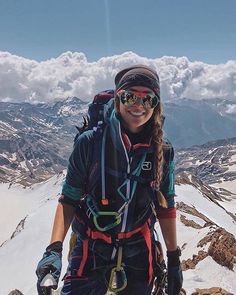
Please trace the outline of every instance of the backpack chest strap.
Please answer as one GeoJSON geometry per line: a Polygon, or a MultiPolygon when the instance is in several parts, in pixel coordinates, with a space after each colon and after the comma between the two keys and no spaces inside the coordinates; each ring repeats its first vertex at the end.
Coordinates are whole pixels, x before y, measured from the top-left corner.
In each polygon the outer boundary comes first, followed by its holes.
{"type": "Polygon", "coordinates": [[[146,178],[139,176],[135,175],[131,173],[122,172],[112,169],[108,167],[106,167],[106,172],[112,176],[117,177],[123,179],[128,179],[134,181],[136,181],[143,184],[148,184],[148,185],[152,182],[152,178],[146,178]]]}

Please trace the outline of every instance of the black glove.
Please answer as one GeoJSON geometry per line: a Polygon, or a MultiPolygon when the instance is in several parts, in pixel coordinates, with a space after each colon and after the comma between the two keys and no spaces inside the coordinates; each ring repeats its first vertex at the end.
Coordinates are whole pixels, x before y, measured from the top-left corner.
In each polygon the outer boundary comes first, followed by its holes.
{"type": "Polygon", "coordinates": [[[59,278],[61,273],[62,261],[62,242],[58,241],[51,244],[47,247],[42,259],[39,262],[36,270],[36,274],[38,278],[37,285],[38,294],[41,295],[45,295],[50,294],[51,288],[56,289],[58,285],[59,278]],[[45,276],[50,273],[51,274],[54,280],[54,282],[53,286],[47,287],[40,286],[41,283],[45,277],[45,276]]]}
{"type": "Polygon", "coordinates": [[[181,252],[181,251],[179,247],[174,251],[167,251],[167,259],[168,257],[167,264],[167,268],[168,274],[167,272],[168,278],[168,295],[177,295],[179,294],[182,287],[183,281],[183,276],[180,261],[179,256],[180,258],[181,252]]]}

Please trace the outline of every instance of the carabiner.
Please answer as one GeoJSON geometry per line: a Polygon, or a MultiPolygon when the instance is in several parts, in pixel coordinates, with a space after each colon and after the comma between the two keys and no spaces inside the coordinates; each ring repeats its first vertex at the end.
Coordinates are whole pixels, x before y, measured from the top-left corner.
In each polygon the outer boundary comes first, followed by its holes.
{"type": "Polygon", "coordinates": [[[121,214],[117,212],[107,211],[98,211],[96,215],[93,216],[93,221],[96,228],[100,231],[106,231],[112,228],[113,228],[119,224],[120,224],[121,220],[121,214]],[[114,216],[115,221],[114,222],[107,225],[103,227],[98,224],[98,218],[104,216],[114,216]]]}

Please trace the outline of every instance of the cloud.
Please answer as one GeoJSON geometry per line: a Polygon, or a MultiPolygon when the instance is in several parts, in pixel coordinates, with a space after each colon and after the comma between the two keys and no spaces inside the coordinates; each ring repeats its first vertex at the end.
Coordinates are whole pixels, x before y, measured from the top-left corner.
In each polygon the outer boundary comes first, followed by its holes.
{"type": "Polygon", "coordinates": [[[229,104],[229,106],[228,104],[225,112],[229,114],[236,114],[236,105],[234,104],[235,105],[229,104]]]}
{"type": "Polygon", "coordinates": [[[172,100],[185,97],[193,99],[224,98],[232,101],[236,101],[236,61],[229,61],[223,64],[211,65],[197,61],[193,62],[189,61],[187,57],[180,57],[164,56],[160,58],[152,59],[139,56],[132,52],[126,52],[120,55],[116,55],[102,58],[95,62],[88,62],[84,53],[74,52],[66,52],[55,58],[40,62],[13,55],[7,52],[0,52],[0,101],[6,101],[19,102],[26,101],[35,103],[38,102],[51,102],[73,96],[76,96],[85,100],[91,99],[96,92],[114,87],[114,78],[117,72],[123,68],[134,64],[141,63],[154,67],[157,71],[160,77],[161,83],[162,100],[172,100]]]}

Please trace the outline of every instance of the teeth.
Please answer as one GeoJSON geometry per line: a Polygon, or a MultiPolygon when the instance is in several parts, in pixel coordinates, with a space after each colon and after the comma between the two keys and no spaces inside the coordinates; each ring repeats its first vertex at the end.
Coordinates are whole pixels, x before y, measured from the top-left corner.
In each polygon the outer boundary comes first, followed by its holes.
{"type": "Polygon", "coordinates": [[[141,112],[130,111],[131,114],[135,116],[140,116],[144,114],[145,113],[141,112]]]}

